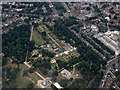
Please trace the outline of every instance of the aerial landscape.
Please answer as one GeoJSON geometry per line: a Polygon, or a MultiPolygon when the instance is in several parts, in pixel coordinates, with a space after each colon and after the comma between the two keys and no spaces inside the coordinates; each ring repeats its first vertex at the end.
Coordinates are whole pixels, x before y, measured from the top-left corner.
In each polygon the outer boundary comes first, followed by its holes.
{"type": "Polygon", "coordinates": [[[55,90],[59,89],[72,88],[102,88],[106,89],[113,88],[117,90],[120,90],[120,67],[119,63],[120,59],[120,2],[9,2],[5,1],[1,3],[1,7],[2,13],[1,12],[2,20],[2,30],[0,30],[0,35],[2,35],[2,53],[0,53],[2,57],[2,88],[42,88],[47,89],[49,88],[55,90]]]}

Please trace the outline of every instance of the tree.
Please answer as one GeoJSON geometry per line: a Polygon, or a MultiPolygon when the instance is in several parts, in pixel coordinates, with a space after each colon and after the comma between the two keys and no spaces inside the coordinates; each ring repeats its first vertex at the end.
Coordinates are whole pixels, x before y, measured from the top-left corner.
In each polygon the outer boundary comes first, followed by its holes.
{"type": "Polygon", "coordinates": [[[53,69],[51,69],[48,73],[48,75],[49,77],[58,76],[58,74],[57,70],[53,69]]]}
{"type": "Polygon", "coordinates": [[[90,66],[87,62],[83,61],[81,61],[76,67],[79,71],[82,67],[83,68],[89,69],[90,67],[90,66]]]}
{"type": "Polygon", "coordinates": [[[30,73],[33,73],[35,71],[35,67],[33,65],[29,70],[30,73]]]}
{"type": "Polygon", "coordinates": [[[109,15],[110,20],[111,19],[111,15],[109,15]]]}
{"type": "Polygon", "coordinates": [[[30,22],[29,19],[25,19],[24,22],[29,23],[30,22]]]}
{"type": "Polygon", "coordinates": [[[115,15],[113,19],[117,19],[117,15],[115,15]]]}
{"type": "Polygon", "coordinates": [[[96,12],[101,12],[100,9],[96,8],[98,9],[95,9],[96,12]]]}
{"type": "Polygon", "coordinates": [[[109,4],[105,4],[101,7],[104,8],[105,8],[109,6],[109,4]]]}
{"type": "Polygon", "coordinates": [[[2,60],[2,65],[6,65],[7,64],[8,58],[3,57],[2,60]]]}
{"type": "Polygon", "coordinates": [[[40,25],[38,23],[34,23],[34,27],[38,27],[40,25]]]}
{"type": "Polygon", "coordinates": [[[23,73],[24,74],[21,76],[25,77],[23,76],[28,76],[28,70],[24,70],[23,73]]]}
{"type": "Polygon", "coordinates": [[[19,17],[22,17],[22,14],[19,14],[19,17]]]}
{"type": "Polygon", "coordinates": [[[5,55],[5,57],[8,57],[13,58],[13,63],[15,63],[19,64],[24,62],[25,60],[26,55],[27,51],[30,52],[34,49],[34,45],[35,45],[34,41],[29,41],[30,35],[30,26],[28,25],[22,25],[18,27],[14,27],[14,29],[10,30],[9,33],[5,34],[3,34],[2,43],[2,48],[3,46],[2,50],[5,55]]]}
{"type": "Polygon", "coordinates": [[[8,77],[8,81],[11,82],[15,80],[17,76],[17,75],[20,70],[19,68],[16,68],[9,66],[3,69],[3,74],[7,79],[8,77]]]}
{"type": "Polygon", "coordinates": [[[91,10],[91,8],[89,7],[87,7],[86,10],[91,10]]]}
{"type": "Polygon", "coordinates": [[[113,5],[117,6],[116,5],[120,3],[118,2],[113,2],[113,5]]]}
{"type": "Polygon", "coordinates": [[[87,85],[84,78],[76,78],[73,83],[68,87],[73,88],[86,88],[87,86],[87,85]]]}
{"type": "Polygon", "coordinates": [[[82,22],[79,22],[78,27],[83,27],[84,26],[82,22]]]}
{"type": "Polygon", "coordinates": [[[58,81],[62,87],[67,87],[67,85],[69,81],[70,80],[64,79],[60,79],[60,81],[58,81]]]}
{"type": "Polygon", "coordinates": [[[31,82],[32,83],[28,84],[27,88],[34,88],[34,84],[31,82]]]}
{"type": "Polygon", "coordinates": [[[70,78],[70,81],[74,80],[72,79],[74,78],[70,78]]]}
{"type": "Polygon", "coordinates": [[[46,36],[47,35],[45,31],[43,31],[42,34],[44,36],[46,36]]]}

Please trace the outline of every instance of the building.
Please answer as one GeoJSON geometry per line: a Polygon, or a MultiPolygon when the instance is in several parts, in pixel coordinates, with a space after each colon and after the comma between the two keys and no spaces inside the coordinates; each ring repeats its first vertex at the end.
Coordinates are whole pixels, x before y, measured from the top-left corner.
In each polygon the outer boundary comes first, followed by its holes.
{"type": "Polygon", "coordinates": [[[41,82],[40,82],[39,86],[42,88],[50,88],[52,83],[51,80],[51,78],[47,78],[47,79],[41,82]]]}
{"type": "Polygon", "coordinates": [[[72,48],[69,50],[67,50],[61,53],[55,55],[55,57],[61,56],[65,54],[69,54],[67,53],[74,51],[72,50],[76,50],[75,46],[74,48],[72,48]]]}
{"type": "Polygon", "coordinates": [[[93,32],[97,33],[99,29],[98,28],[96,25],[91,25],[92,32],[93,32]]]}
{"type": "Polygon", "coordinates": [[[101,33],[100,33],[96,35],[93,36],[99,40],[109,48],[115,52],[115,55],[119,55],[120,53],[119,42],[119,38],[120,32],[118,31],[107,31],[109,32],[101,33]]]}
{"type": "Polygon", "coordinates": [[[59,83],[57,83],[57,82],[53,84],[56,88],[61,89],[62,89],[64,88],[60,86],[59,83]]]}
{"type": "Polygon", "coordinates": [[[71,76],[71,72],[69,72],[69,71],[65,69],[60,72],[63,76],[70,77],[71,76]]]}
{"type": "Polygon", "coordinates": [[[110,21],[110,18],[109,17],[105,17],[106,20],[110,21]]]}

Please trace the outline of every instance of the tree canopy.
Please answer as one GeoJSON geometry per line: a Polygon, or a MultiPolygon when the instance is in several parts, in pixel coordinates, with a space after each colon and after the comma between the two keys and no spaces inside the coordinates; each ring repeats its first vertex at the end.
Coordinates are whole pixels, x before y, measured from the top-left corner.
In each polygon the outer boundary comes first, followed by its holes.
{"type": "Polygon", "coordinates": [[[22,25],[18,27],[14,27],[16,28],[10,30],[9,33],[5,34],[3,34],[2,39],[3,37],[2,42],[3,43],[2,46],[3,47],[2,50],[5,55],[5,57],[9,57],[13,59],[13,62],[18,63],[16,64],[22,63],[26,60],[25,59],[27,51],[31,52],[34,48],[35,43],[32,41],[30,41],[30,25],[22,25]]]}

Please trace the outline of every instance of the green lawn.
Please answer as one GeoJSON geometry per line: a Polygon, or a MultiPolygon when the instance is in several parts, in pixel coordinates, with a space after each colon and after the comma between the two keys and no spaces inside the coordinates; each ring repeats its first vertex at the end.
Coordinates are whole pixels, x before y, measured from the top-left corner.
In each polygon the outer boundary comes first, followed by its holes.
{"type": "Polygon", "coordinates": [[[30,77],[36,84],[38,80],[37,77],[36,79],[35,73],[34,73],[30,75],[30,77]]]}
{"type": "Polygon", "coordinates": [[[35,73],[34,72],[35,77],[39,80],[42,80],[42,78],[35,73]]]}
{"type": "Polygon", "coordinates": [[[16,83],[17,88],[26,88],[26,86],[27,86],[32,82],[26,78],[22,77],[18,77],[20,78],[17,78],[15,83],[16,83]]]}
{"type": "Polygon", "coordinates": [[[19,72],[15,81],[13,81],[13,84],[15,84],[17,88],[26,88],[28,85],[29,83],[30,85],[31,81],[25,77],[22,77],[23,71],[26,69],[28,69],[26,65],[20,65],[20,72],[19,72]]]}
{"type": "Polygon", "coordinates": [[[27,77],[23,77],[22,75],[24,70],[27,70],[29,68],[27,66],[22,64],[21,66],[20,64],[20,69],[21,69],[17,76],[16,80],[12,82],[15,86],[16,85],[17,88],[26,88],[32,81],[31,80],[33,80],[35,82],[34,85],[36,88],[37,86],[37,82],[38,80],[42,80],[38,75],[34,73],[30,74],[30,77],[29,78],[31,79],[30,81],[27,77]]]}
{"type": "Polygon", "coordinates": [[[34,40],[36,45],[38,46],[41,45],[45,44],[46,42],[43,38],[38,32],[34,30],[32,36],[32,40],[34,40]]]}

